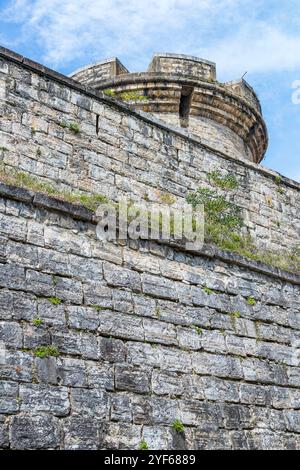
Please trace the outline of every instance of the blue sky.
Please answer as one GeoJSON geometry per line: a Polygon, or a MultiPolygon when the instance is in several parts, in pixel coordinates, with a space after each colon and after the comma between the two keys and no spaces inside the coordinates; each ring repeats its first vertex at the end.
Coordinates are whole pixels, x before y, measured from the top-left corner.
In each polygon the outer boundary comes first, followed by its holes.
{"type": "Polygon", "coordinates": [[[88,63],[116,56],[132,71],[141,71],[145,70],[154,52],[173,52],[193,55],[217,62],[218,80],[223,81],[240,78],[247,70],[246,80],[255,88],[261,101],[270,136],[270,145],[263,165],[276,170],[300,182],[300,106],[292,103],[292,83],[300,79],[300,4],[298,0],[167,0],[0,0],[0,44],[66,74],[88,63]]]}

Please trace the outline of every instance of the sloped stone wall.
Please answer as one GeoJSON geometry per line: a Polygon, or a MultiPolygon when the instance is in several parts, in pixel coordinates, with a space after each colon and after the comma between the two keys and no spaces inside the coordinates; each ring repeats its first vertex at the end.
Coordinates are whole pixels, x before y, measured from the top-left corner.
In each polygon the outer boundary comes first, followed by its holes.
{"type": "Polygon", "coordinates": [[[179,247],[144,241],[102,245],[96,238],[93,217],[87,210],[31,192],[1,185],[0,214],[0,392],[0,447],[17,449],[137,449],[143,439],[151,449],[300,449],[300,379],[299,358],[300,324],[299,277],[250,262],[236,256],[217,253],[213,259],[208,251],[196,256],[185,252],[179,247]],[[37,358],[36,351],[43,344],[57,347],[57,357],[37,358]],[[184,433],[178,433],[171,426],[176,418],[184,424],[184,433]]]}
{"type": "Polygon", "coordinates": [[[239,180],[239,187],[234,195],[234,202],[242,208],[246,228],[260,246],[267,246],[269,250],[291,249],[299,245],[300,217],[300,184],[282,177],[279,187],[274,180],[277,174],[256,164],[239,160],[230,153],[220,129],[220,145],[223,141],[224,153],[214,150],[215,135],[211,134],[211,147],[206,146],[194,135],[156,120],[149,115],[132,111],[125,105],[97,95],[70,79],[35,64],[20,56],[0,52],[0,158],[7,168],[26,172],[65,189],[104,194],[114,200],[125,195],[135,200],[145,199],[158,202],[162,193],[170,193],[180,201],[191,191],[200,186],[210,186],[208,173],[217,170],[225,174],[234,173],[239,180]],[[81,130],[76,134],[68,128],[68,124],[76,122],[81,130]]]}
{"type": "MultiPolygon", "coordinates": [[[[96,237],[94,215],[85,209],[29,191],[0,184],[0,447],[16,449],[137,449],[143,440],[152,449],[235,449],[300,448],[300,379],[299,358],[300,324],[299,277],[206,246],[201,253],[188,253],[178,244],[158,244],[146,241],[102,245],[96,237]],[[171,426],[176,418],[182,422],[185,433],[178,433],[171,426]],[[39,347],[51,347],[48,357],[39,357],[39,347]]],[[[104,194],[114,200],[125,195],[136,201],[144,199],[157,203],[166,192],[181,201],[188,192],[202,185],[210,187],[208,172],[218,170],[225,174],[234,173],[240,182],[233,201],[242,207],[246,226],[258,245],[279,251],[299,245],[299,184],[286,178],[275,182],[276,173],[249,162],[244,162],[204,144],[194,136],[162,123],[148,115],[131,111],[127,106],[100,96],[71,80],[11,52],[0,50],[0,157],[6,170],[24,172],[61,189],[104,194]],[[68,127],[72,123],[78,124],[79,132],[75,133],[68,127]]]]}

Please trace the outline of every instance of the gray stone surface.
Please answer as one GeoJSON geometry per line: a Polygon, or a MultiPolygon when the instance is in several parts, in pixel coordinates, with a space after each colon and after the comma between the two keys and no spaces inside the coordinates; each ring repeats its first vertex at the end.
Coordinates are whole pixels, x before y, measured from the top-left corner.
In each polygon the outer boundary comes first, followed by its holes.
{"type": "MultiPolygon", "coordinates": [[[[74,232],[81,223],[66,215],[52,219],[53,212],[48,209],[48,227],[55,225],[61,243],[53,251],[53,264],[40,264],[33,248],[36,240],[28,243],[28,249],[12,234],[17,265],[10,273],[12,283],[1,288],[1,340],[4,344],[4,362],[0,367],[1,388],[1,413],[0,440],[2,448],[61,448],[72,449],[137,448],[144,438],[151,448],[187,449],[270,448],[299,448],[300,375],[297,363],[299,327],[294,320],[299,308],[297,286],[243,267],[201,257],[197,259],[197,269],[190,264],[190,256],[182,252],[179,265],[178,253],[168,248],[168,259],[161,275],[153,275],[153,269],[165,261],[158,246],[156,250],[154,244],[136,243],[134,249],[124,244],[121,259],[106,261],[101,251],[92,259],[96,266],[104,260],[104,277],[97,283],[83,271],[69,271],[67,250],[70,228],[74,247],[95,237],[93,224],[74,232]],[[61,298],[56,290],[58,303],[41,297],[41,290],[56,289],[58,278],[67,280],[72,290],[73,280],[84,285],[82,298],[73,292],[61,298]],[[35,357],[36,347],[57,346],[58,357],[35,357]],[[186,429],[183,437],[171,429],[175,418],[181,420],[186,429]],[[23,284],[23,290],[19,290],[18,279],[27,268],[32,284],[23,284]],[[258,300],[253,307],[247,304],[249,293],[258,300]],[[138,271],[121,268],[130,260],[132,267],[139,266],[138,271]],[[269,305],[270,291],[278,293],[273,305],[269,305]],[[208,296],[202,289],[208,285],[215,291],[208,296]],[[231,313],[235,309],[240,311],[240,317],[233,319],[231,313]],[[188,278],[194,282],[192,286],[181,281],[188,278]],[[60,275],[50,273],[56,265],[60,275]],[[231,283],[224,282],[224,273],[230,278],[231,283]],[[196,273],[205,272],[205,279],[196,273]]],[[[36,225],[42,223],[45,213],[29,204],[25,221],[35,220],[36,225]]]]}
{"type": "MultiPolygon", "coordinates": [[[[0,447],[16,449],[137,449],[142,439],[153,449],[300,449],[300,357],[299,353],[300,325],[299,277],[231,255],[225,255],[210,248],[201,253],[187,253],[181,245],[173,246],[148,240],[101,245],[97,239],[92,214],[83,208],[0,184],[0,447]],[[171,427],[176,418],[185,425],[182,435],[171,427]],[[256,305],[249,305],[248,296],[256,298],[256,305]],[[240,318],[233,318],[232,312],[238,312],[240,318]],[[45,356],[38,352],[43,345],[45,356]],[[207,286],[214,292],[204,292],[207,286]]],[[[60,180],[60,188],[104,193],[111,198],[126,194],[135,200],[147,193],[152,201],[159,198],[157,190],[171,192],[179,201],[191,189],[208,182],[207,172],[217,170],[236,172],[242,184],[236,197],[244,208],[247,225],[258,244],[278,250],[299,244],[299,185],[282,179],[283,195],[277,191],[273,172],[208,151],[182,133],[176,133],[131,112],[123,105],[117,106],[61,84],[5,59],[0,68],[0,87],[4,86],[10,100],[0,99],[0,143],[10,150],[0,153],[10,172],[14,166],[54,184],[60,180]],[[58,124],[65,116],[81,125],[80,133],[75,135],[58,124]],[[99,135],[95,135],[95,111],[101,117],[99,135]],[[272,208],[265,199],[272,196],[272,208]],[[36,151],[40,146],[42,153],[38,159],[36,151]]]]}
{"type": "MultiPolygon", "coordinates": [[[[57,74],[53,73],[52,80],[22,68],[21,64],[11,63],[7,55],[3,60],[9,72],[1,75],[1,83],[8,95],[0,101],[1,113],[0,143],[9,150],[3,152],[3,161],[9,172],[14,167],[56,185],[59,179],[62,188],[88,192],[103,193],[111,198],[127,195],[135,200],[143,198],[146,193],[153,202],[158,202],[160,192],[171,192],[179,201],[191,190],[202,184],[209,184],[209,172],[216,170],[225,173],[231,172],[238,176],[239,182],[236,199],[243,208],[247,229],[259,245],[274,250],[293,247],[298,244],[299,223],[299,184],[282,177],[281,192],[274,180],[276,173],[239,158],[245,148],[235,141],[233,132],[218,123],[212,126],[209,119],[192,116],[191,131],[193,126],[204,129],[202,141],[211,148],[203,147],[200,141],[191,133],[158,121],[150,115],[134,113],[125,104],[109,102],[106,98],[87,97],[84,88],[66,78],[64,86],[56,83],[57,74]],[[64,119],[68,122],[78,122],[81,131],[75,135],[67,128],[59,126],[64,119]],[[9,80],[13,80],[17,90],[25,89],[26,93],[13,93],[14,87],[9,86],[9,80]],[[95,114],[99,114],[99,130],[96,134],[95,114]],[[14,116],[14,129],[10,118],[14,116]],[[88,146],[82,143],[88,140],[88,146]]],[[[40,244],[42,233],[35,225],[17,227],[21,222],[12,214],[1,221],[4,233],[14,233],[16,237],[30,237],[33,242],[40,244]]],[[[33,198],[32,193],[21,190],[14,196],[28,201],[33,198]]],[[[36,203],[44,207],[49,207],[49,198],[35,196],[36,203]]],[[[91,216],[87,211],[74,209],[74,217],[82,216],[88,220],[91,216]]],[[[48,235],[46,245],[52,242],[53,233],[48,235]]],[[[57,210],[63,210],[62,204],[56,203],[57,210]]],[[[167,121],[170,114],[164,113],[167,121]]],[[[70,250],[73,242],[69,238],[70,250]]]]}
{"type": "Polygon", "coordinates": [[[19,450],[42,449],[55,449],[59,447],[60,443],[60,438],[61,432],[59,422],[57,419],[48,415],[41,415],[37,416],[21,414],[13,417],[11,421],[11,448],[19,450]]]}

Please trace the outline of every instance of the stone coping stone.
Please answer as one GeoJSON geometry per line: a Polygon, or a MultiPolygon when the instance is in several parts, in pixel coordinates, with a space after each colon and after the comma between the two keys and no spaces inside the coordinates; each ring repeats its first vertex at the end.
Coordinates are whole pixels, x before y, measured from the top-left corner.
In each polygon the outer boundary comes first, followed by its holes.
{"type": "MultiPolygon", "coordinates": [[[[171,240],[154,240],[159,244],[169,246],[176,250],[193,254],[196,256],[204,256],[213,259],[217,259],[226,263],[240,266],[292,284],[300,285],[300,275],[277,268],[262,262],[259,262],[242,256],[236,253],[222,250],[215,245],[205,244],[201,250],[197,251],[186,250],[185,241],[171,240]]],[[[75,204],[47,195],[4,183],[0,183],[0,196],[4,198],[15,200],[26,203],[32,204],[37,207],[41,207],[50,210],[65,214],[75,219],[91,223],[97,225],[97,219],[93,212],[89,210],[81,204],[75,204]]]]}

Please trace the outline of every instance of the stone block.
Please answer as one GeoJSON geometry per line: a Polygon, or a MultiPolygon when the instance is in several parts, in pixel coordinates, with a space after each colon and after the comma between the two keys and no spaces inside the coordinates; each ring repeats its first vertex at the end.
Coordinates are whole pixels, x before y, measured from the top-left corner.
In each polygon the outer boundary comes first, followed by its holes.
{"type": "Polygon", "coordinates": [[[101,427],[101,423],[99,420],[89,417],[85,418],[76,416],[71,417],[66,419],[63,424],[64,434],[64,450],[97,450],[99,447],[99,430],[101,427]]]}
{"type": "Polygon", "coordinates": [[[126,347],[123,341],[116,339],[112,338],[100,337],[99,340],[99,354],[101,359],[110,362],[115,362],[120,363],[125,362],[126,358],[126,347]]]}
{"type": "Polygon", "coordinates": [[[70,387],[74,388],[79,387],[88,388],[88,374],[86,364],[82,359],[72,358],[63,358],[57,361],[56,370],[56,375],[61,385],[70,387]]]}
{"type": "Polygon", "coordinates": [[[146,368],[145,366],[142,368],[138,368],[131,365],[117,365],[115,369],[115,385],[117,390],[124,390],[137,393],[150,393],[150,386],[151,370],[146,368]]]}
{"type": "Polygon", "coordinates": [[[104,276],[108,284],[112,286],[128,288],[132,289],[135,292],[139,292],[141,289],[141,283],[140,276],[137,272],[127,269],[116,266],[108,263],[104,263],[103,267],[104,271],[104,276]]]}
{"type": "Polygon", "coordinates": [[[110,412],[111,420],[114,421],[121,421],[127,423],[131,423],[132,421],[132,416],[131,401],[129,396],[125,394],[115,394],[111,396],[111,408],[110,412]]]}
{"type": "Polygon", "coordinates": [[[45,415],[36,416],[24,415],[18,415],[13,417],[11,423],[11,448],[18,450],[43,449],[55,449],[59,447],[60,443],[60,426],[57,418],[45,415]]]}
{"type": "Polygon", "coordinates": [[[4,381],[0,381],[0,413],[7,414],[11,414],[15,413],[19,411],[19,389],[18,384],[14,382],[4,381]]]}
{"type": "Polygon", "coordinates": [[[109,399],[107,393],[102,390],[96,389],[88,389],[74,388],[71,392],[71,410],[73,414],[82,418],[107,419],[109,410],[109,399]]]}
{"type": "Polygon", "coordinates": [[[181,396],[188,387],[185,387],[186,383],[183,377],[179,374],[175,372],[171,372],[154,370],[152,376],[152,389],[155,394],[160,395],[168,395],[174,397],[181,396]]]}
{"type": "Polygon", "coordinates": [[[21,384],[20,387],[21,412],[22,411],[36,415],[42,413],[49,413],[60,417],[68,415],[70,410],[70,404],[69,400],[68,389],[64,387],[60,387],[41,384],[21,384]]]}
{"type": "Polygon", "coordinates": [[[23,334],[21,326],[18,323],[14,322],[7,322],[1,321],[0,324],[0,341],[2,341],[7,347],[16,348],[22,348],[23,344],[23,334]]]}

